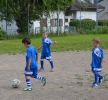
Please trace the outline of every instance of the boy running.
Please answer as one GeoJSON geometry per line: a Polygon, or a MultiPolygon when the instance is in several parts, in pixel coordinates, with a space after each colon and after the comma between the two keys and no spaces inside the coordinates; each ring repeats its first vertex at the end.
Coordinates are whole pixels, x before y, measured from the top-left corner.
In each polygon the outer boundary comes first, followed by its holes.
{"type": "Polygon", "coordinates": [[[53,72],[54,66],[53,61],[51,59],[51,53],[50,46],[51,44],[55,44],[58,42],[54,41],[54,43],[48,36],[48,35],[47,31],[46,31],[42,33],[43,38],[42,39],[42,46],[41,45],[38,49],[39,51],[42,47],[41,57],[41,60],[40,61],[41,67],[39,71],[44,70],[44,59],[48,60],[51,66],[51,72],[53,72]]]}
{"type": "Polygon", "coordinates": [[[37,64],[38,58],[38,53],[36,49],[31,45],[31,41],[30,38],[24,38],[22,41],[22,42],[26,48],[26,63],[25,72],[25,76],[27,87],[23,89],[25,90],[23,91],[31,91],[32,89],[30,79],[30,77],[40,80],[42,82],[43,86],[46,84],[46,78],[44,77],[38,76],[38,62],[37,64]]]}
{"type": "Polygon", "coordinates": [[[94,38],[92,41],[94,48],[92,50],[92,64],[91,62],[92,71],[94,75],[94,80],[95,80],[93,84],[92,83],[92,87],[98,86],[98,84],[100,84],[103,80],[105,78],[98,73],[101,72],[103,65],[103,61],[104,55],[103,50],[99,47],[100,41],[98,38],[94,38]]]}

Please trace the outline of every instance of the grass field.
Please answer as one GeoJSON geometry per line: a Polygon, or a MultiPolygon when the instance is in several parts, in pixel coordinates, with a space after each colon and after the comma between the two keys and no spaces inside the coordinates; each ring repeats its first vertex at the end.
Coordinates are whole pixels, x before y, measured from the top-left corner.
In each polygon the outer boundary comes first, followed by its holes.
{"type": "MultiPolygon", "coordinates": [[[[91,50],[92,46],[92,42],[91,42],[94,37],[96,37],[100,38],[101,42],[101,44],[100,44],[103,49],[108,49],[108,36],[107,34],[103,35],[105,34],[101,35],[103,34],[100,35],[97,34],[93,35],[76,35],[66,36],[56,37],[52,37],[51,36],[52,40],[56,40],[57,42],[57,44],[53,46],[51,46],[53,52],[67,51],[72,50],[91,50]]],[[[9,40],[6,40],[0,41],[0,54],[8,53],[9,54],[24,53],[25,51],[25,49],[21,41],[23,40],[21,39],[13,39],[9,40]]],[[[41,39],[40,37],[36,38],[38,37],[34,37],[30,39],[32,40],[32,45],[34,45],[37,49],[41,44],[41,39]]]]}

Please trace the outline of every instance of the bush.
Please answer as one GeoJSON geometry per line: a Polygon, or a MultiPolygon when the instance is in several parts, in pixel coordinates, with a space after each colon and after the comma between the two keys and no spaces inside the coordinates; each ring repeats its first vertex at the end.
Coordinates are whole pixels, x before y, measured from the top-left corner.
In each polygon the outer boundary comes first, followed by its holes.
{"type": "Polygon", "coordinates": [[[80,21],[78,20],[71,20],[69,24],[69,26],[75,26],[76,28],[76,29],[80,28],[80,21]]]}
{"type": "Polygon", "coordinates": [[[0,29],[0,40],[4,40],[6,35],[6,33],[1,27],[0,29]]]}
{"type": "Polygon", "coordinates": [[[90,30],[95,28],[96,22],[94,20],[88,19],[84,19],[80,22],[79,20],[73,20],[68,24],[71,26],[75,26],[77,30],[78,29],[81,27],[81,29],[86,30],[90,30]]]}
{"type": "Polygon", "coordinates": [[[82,20],[81,25],[82,28],[85,29],[90,30],[95,28],[96,22],[93,20],[82,20]]]}
{"type": "Polygon", "coordinates": [[[108,20],[99,20],[98,23],[99,26],[108,26],[108,20]]]}

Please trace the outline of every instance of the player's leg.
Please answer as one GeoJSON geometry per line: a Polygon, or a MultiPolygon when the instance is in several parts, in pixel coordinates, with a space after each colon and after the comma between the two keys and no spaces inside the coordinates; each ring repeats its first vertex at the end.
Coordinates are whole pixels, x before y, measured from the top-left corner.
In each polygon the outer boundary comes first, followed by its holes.
{"type": "Polygon", "coordinates": [[[94,76],[94,84],[93,82],[92,87],[98,86],[98,73],[97,72],[93,72],[94,76]]]}
{"type": "Polygon", "coordinates": [[[40,80],[42,82],[43,86],[46,84],[46,78],[38,75],[38,68],[36,67],[37,68],[33,68],[32,71],[33,72],[32,77],[33,78],[40,80]]]}
{"type": "Polygon", "coordinates": [[[93,82],[92,87],[98,86],[98,73],[96,69],[97,68],[92,67],[91,71],[93,72],[94,76],[94,84],[93,82]]]}
{"type": "Polygon", "coordinates": [[[104,77],[98,73],[99,81],[99,85],[104,79],[104,77]]]}
{"type": "Polygon", "coordinates": [[[44,70],[44,59],[41,59],[40,62],[41,66],[41,70],[44,70]]]}
{"type": "Polygon", "coordinates": [[[25,67],[25,76],[27,87],[23,89],[25,90],[23,91],[31,91],[32,90],[31,86],[30,77],[32,74],[32,72],[27,72],[26,68],[25,67]]]}
{"type": "Polygon", "coordinates": [[[54,70],[54,64],[52,60],[49,60],[49,62],[51,66],[51,72],[55,71],[54,70]]]}
{"type": "Polygon", "coordinates": [[[40,67],[39,71],[44,70],[44,60],[45,58],[43,54],[41,54],[40,63],[41,67],[40,67]]]}
{"type": "Polygon", "coordinates": [[[46,58],[49,62],[51,66],[51,72],[53,72],[54,68],[54,64],[51,58],[51,55],[49,54],[45,56],[47,57],[46,58]]]}

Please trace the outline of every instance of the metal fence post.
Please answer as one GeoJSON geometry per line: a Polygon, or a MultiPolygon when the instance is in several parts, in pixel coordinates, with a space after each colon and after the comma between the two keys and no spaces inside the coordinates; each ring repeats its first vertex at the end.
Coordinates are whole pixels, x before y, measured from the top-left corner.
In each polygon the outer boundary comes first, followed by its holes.
{"type": "Polygon", "coordinates": [[[57,18],[57,31],[59,37],[59,8],[58,6],[57,18]]]}
{"type": "Polygon", "coordinates": [[[96,0],[96,31],[98,28],[98,0],[96,0]]]}

